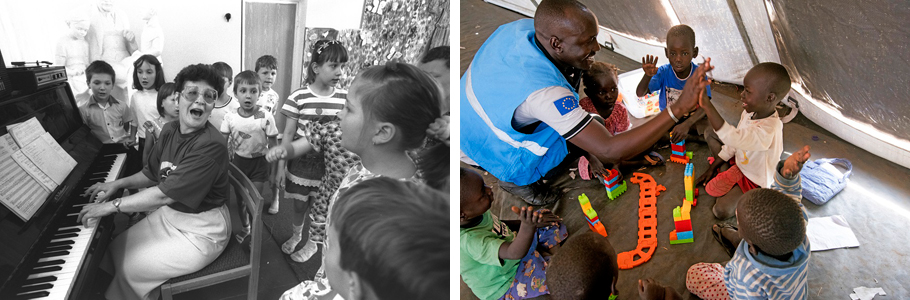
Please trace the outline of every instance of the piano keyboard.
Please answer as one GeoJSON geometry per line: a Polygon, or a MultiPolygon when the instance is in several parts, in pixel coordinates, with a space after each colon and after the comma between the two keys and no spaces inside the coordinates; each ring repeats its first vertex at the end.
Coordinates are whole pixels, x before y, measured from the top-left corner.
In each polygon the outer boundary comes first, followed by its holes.
{"type": "MultiPolygon", "coordinates": [[[[98,220],[89,221],[88,228],[79,222],[78,215],[84,205],[90,203],[89,195],[82,195],[87,188],[95,183],[113,181],[117,179],[126,157],[125,153],[107,155],[96,160],[86,173],[76,190],[79,194],[74,193],[72,197],[78,197],[65,216],[51,225],[57,228],[53,236],[47,244],[40,248],[42,252],[37,262],[32,267],[23,286],[16,293],[16,299],[68,299],[72,285],[88,253],[88,249],[97,228],[98,220]]],[[[102,256],[106,249],[99,249],[102,256]]]]}

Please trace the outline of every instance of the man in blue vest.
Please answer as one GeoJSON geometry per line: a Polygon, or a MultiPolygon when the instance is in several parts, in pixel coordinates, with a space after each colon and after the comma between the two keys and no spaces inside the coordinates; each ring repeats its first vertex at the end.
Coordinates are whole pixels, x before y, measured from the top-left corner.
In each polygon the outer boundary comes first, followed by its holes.
{"type": "Polygon", "coordinates": [[[596,40],[598,29],[597,18],[582,4],[574,0],[543,0],[537,9],[533,19],[520,20],[500,26],[479,49],[470,65],[461,79],[461,146],[463,161],[483,168],[499,179],[501,187],[532,205],[549,204],[559,199],[561,193],[550,188],[543,180],[558,176],[564,169],[557,166],[571,164],[578,155],[569,156],[566,140],[597,157],[603,164],[615,163],[641,153],[652,145],[678,121],[677,117],[695,109],[699,96],[709,83],[703,74],[712,68],[709,62],[696,70],[698,80],[689,80],[678,101],[647,123],[622,134],[611,136],[605,127],[580,108],[577,92],[582,71],[588,69],[599,46],[596,40]]]}

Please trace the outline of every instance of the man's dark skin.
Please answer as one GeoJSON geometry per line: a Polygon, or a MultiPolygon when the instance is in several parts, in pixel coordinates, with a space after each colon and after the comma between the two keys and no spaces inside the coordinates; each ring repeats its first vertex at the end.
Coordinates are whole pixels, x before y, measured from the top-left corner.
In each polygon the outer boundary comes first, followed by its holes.
{"type": "MultiPolygon", "coordinates": [[[[558,68],[572,67],[584,70],[588,69],[593,61],[593,56],[599,49],[596,39],[598,30],[597,19],[592,12],[578,5],[573,1],[557,1],[544,1],[538,8],[534,23],[535,36],[549,56],[553,58],[558,68]]],[[[591,122],[576,135],[567,141],[596,156],[601,162],[614,164],[632,157],[650,148],[666,132],[676,125],[667,112],[662,112],[653,119],[641,126],[614,136],[599,122],[591,122]]],[[[694,77],[688,81],[678,101],[668,108],[673,110],[674,116],[681,116],[695,109],[699,98],[710,83],[705,77],[705,73],[713,69],[708,58],[704,68],[698,68],[694,77]]]]}

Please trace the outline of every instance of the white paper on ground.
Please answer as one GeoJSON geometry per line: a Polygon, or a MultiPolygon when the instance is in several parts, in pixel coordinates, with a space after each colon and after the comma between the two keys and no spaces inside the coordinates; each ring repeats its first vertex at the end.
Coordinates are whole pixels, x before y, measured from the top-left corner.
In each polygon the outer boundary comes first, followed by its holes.
{"type": "Polygon", "coordinates": [[[878,294],[885,296],[886,294],[883,289],[879,287],[875,288],[869,288],[862,286],[853,289],[854,293],[849,294],[852,300],[871,300],[878,294]]]}
{"type": "Polygon", "coordinates": [[[807,227],[807,234],[811,247],[811,251],[819,251],[838,248],[859,247],[859,242],[843,216],[839,215],[834,215],[828,217],[810,218],[807,227]]]}

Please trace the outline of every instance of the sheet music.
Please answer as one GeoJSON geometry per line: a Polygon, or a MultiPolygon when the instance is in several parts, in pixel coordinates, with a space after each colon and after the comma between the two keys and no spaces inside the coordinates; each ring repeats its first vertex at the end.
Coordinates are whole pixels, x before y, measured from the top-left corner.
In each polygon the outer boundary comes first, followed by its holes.
{"type": "Polygon", "coordinates": [[[8,156],[21,148],[15,143],[15,142],[11,134],[7,134],[0,137],[0,157],[8,156]]]}
{"type": "Polygon", "coordinates": [[[62,184],[70,172],[76,165],[76,161],[63,150],[50,135],[49,133],[45,132],[21,149],[21,150],[26,157],[46,175],[52,179],[57,185],[62,184]]]}
{"type": "Polygon", "coordinates": [[[54,191],[58,185],[55,181],[48,176],[42,171],[24,154],[22,150],[20,150],[13,153],[12,156],[13,160],[33,178],[48,192],[54,191]]]}
{"type": "Polygon", "coordinates": [[[7,130],[18,145],[20,147],[27,145],[40,136],[45,130],[36,118],[33,117],[28,120],[20,123],[9,125],[7,126],[7,130]]]}
{"type": "Polygon", "coordinates": [[[0,155],[0,169],[5,171],[0,173],[0,202],[18,216],[25,221],[31,218],[51,193],[47,190],[13,159],[13,154],[9,155],[0,155]]]}

